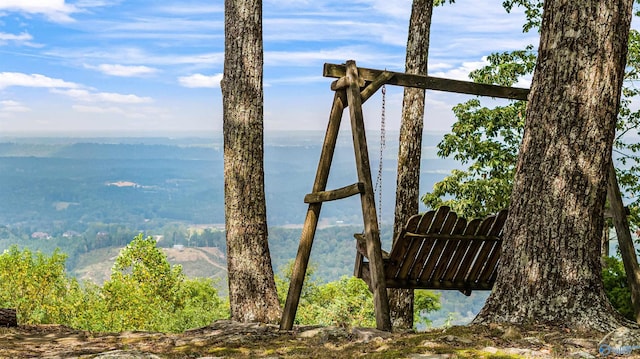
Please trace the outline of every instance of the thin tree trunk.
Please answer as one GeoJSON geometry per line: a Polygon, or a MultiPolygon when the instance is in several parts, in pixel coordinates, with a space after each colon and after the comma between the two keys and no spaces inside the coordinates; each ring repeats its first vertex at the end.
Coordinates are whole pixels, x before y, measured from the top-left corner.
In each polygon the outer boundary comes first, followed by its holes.
{"type": "Polygon", "coordinates": [[[608,190],[607,195],[613,216],[613,220],[617,235],[621,255],[631,295],[631,300],[636,322],[640,322],[640,270],[637,259],[636,252],[631,235],[626,212],[622,201],[622,197],[618,183],[615,170],[613,163],[609,165],[608,190]]]}
{"type": "Polygon", "coordinates": [[[277,322],[281,318],[267,238],[266,204],[264,189],[263,146],[263,57],[262,34],[262,0],[225,0],[225,52],[224,75],[221,85],[223,97],[224,163],[225,193],[225,215],[229,292],[231,319],[239,321],[277,322]]]}
{"type": "MultiPolygon", "coordinates": [[[[425,98],[425,90],[406,87],[404,93],[399,143],[395,215],[393,236],[394,240],[408,219],[419,211],[419,188],[423,125],[425,98]]],[[[414,0],[412,8],[407,45],[405,73],[424,75],[428,74],[427,66],[428,60],[429,38],[433,6],[433,0],[414,0]]],[[[413,325],[413,290],[405,289],[389,289],[392,325],[397,328],[411,329],[413,325]]]]}
{"type": "Polygon", "coordinates": [[[542,323],[566,327],[612,331],[622,320],[605,296],[601,274],[601,238],[604,222],[603,212],[607,188],[608,173],[624,71],[633,0],[596,1],[546,0],[544,10],[537,64],[530,93],[524,134],[517,166],[508,219],[506,224],[501,265],[495,288],[474,322],[542,323]]]}

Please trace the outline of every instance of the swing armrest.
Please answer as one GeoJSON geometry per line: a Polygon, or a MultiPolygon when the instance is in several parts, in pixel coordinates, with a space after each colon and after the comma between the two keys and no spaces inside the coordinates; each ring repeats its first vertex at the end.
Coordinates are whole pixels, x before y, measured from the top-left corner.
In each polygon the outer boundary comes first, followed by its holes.
{"type": "MultiPolygon", "coordinates": [[[[366,258],[368,258],[366,246],[366,241],[365,237],[363,233],[357,233],[353,235],[356,240],[356,250],[366,258]]],[[[381,249],[383,261],[389,259],[389,253],[381,249]]]]}

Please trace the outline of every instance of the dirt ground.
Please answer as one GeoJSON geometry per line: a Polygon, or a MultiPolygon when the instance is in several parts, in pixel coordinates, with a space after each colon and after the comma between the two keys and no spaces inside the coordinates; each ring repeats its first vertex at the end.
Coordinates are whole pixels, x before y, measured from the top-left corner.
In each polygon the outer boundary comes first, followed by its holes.
{"type": "Polygon", "coordinates": [[[418,358],[590,358],[611,357],[640,358],[640,351],[632,353],[633,346],[615,346],[603,342],[603,333],[579,333],[559,329],[473,326],[434,329],[426,332],[388,333],[366,328],[297,327],[292,331],[279,331],[277,326],[257,324],[244,324],[227,321],[217,321],[210,326],[177,334],[138,332],[112,333],[90,333],[56,325],[22,326],[15,328],[0,328],[0,358],[211,358],[418,358]]]}

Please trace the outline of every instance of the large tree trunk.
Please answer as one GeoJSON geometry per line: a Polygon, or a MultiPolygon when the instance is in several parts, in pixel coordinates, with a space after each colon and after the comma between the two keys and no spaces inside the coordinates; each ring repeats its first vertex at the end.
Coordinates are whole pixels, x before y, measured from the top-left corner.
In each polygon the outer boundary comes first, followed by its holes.
{"type": "Polygon", "coordinates": [[[542,323],[566,327],[610,330],[619,324],[619,317],[606,298],[601,278],[600,243],[604,222],[603,215],[612,145],[623,77],[633,0],[598,1],[545,0],[538,59],[528,104],[524,136],[520,151],[505,234],[500,270],[495,288],[475,322],[542,323]]]}
{"type": "MultiPolygon", "coordinates": [[[[425,100],[425,90],[421,89],[405,87],[404,93],[401,126],[400,130],[394,226],[393,236],[394,240],[408,219],[419,211],[419,187],[423,124],[425,100]]],[[[407,44],[405,72],[410,74],[427,75],[427,68],[430,30],[433,6],[433,0],[414,0],[413,3],[407,44]]],[[[389,295],[392,325],[397,328],[411,329],[413,325],[413,290],[405,289],[391,289],[389,295]]]]}
{"type": "Polygon", "coordinates": [[[223,98],[224,164],[225,192],[225,212],[229,292],[232,320],[244,321],[277,322],[280,316],[280,309],[276,291],[267,238],[266,206],[264,188],[263,145],[263,58],[262,35],[262,0],[225,0],[225,52],[224,75],[221,85],[223,98]]]}

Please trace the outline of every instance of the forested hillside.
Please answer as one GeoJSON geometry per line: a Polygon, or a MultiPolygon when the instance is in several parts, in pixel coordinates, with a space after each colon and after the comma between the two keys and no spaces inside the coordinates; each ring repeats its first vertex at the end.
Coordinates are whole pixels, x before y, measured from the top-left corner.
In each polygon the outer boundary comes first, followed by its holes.
{"type": "MultiPolygon", "coordinates": [[[[0,141],[0,199],[0,251],[13,245],[50,254],[57,248],[67,254],[66,267],[68,273],[80,279],[102,283],[108,279],[115,259],[120,250],[140,232],[153,236],[173,264],[181,264],[187,277],[211,277],[222,296],[227,292],[226,277],[221,138],[5,138],[0,141]]],[[[265,152],[266,190],[269,219],[269,239],[274,270],[282,277],[289,263],[294,259],[307,206],[303,202],[304,195],[310,191],[322,142],[322,133],[307,133],[297,136],[282,134],[268,134],[265,152]]],[[[362,231],[360,204],[357,198],[325,203],[311,257],[315,282],[326,283],[352,274],[355,255],[354,233],[362,231]]],[[[442,292],[442,310],[428,315],[435,325],[467,323],[482,306],[488,293],[476,292],[469,298],[458,292],[442,292]]],[[[382,231],[383,248],[390,248],[395,186],[395,159],[397,148],[393,141],[396,135],[389,135],[383,168],[382,231]]],[[[439,135],[426,135],[422,166],[422,192],[459,165],[454,161],[435,158],[433,146],[440,140],[439,135]]],[[[329,187],[338,187],[355,182],[352,146],[347,137],[338,145],[329,187]]],[[[377,168],[377,151],[376,136],[371,135],[372,168],[377,168]]]]}
{"type": "MultiPolygon", "coordinates": [[[[0,144],[0,165],[2,186],[0,192],[4,204],[0,209],[0,223],[12,226],[28,227],[34,231],[56,231],[55,224],[64,223],[67,229],[84,230],[91,223],[119,223],[141,229],[155,228],[172,221],[197,224],[219,224],[224,223],[221,139],[119,138],[110,139],[96,138],[83,139],[65,138],[5,138],[0,144]]],[[[301,201],[311,187],[322,142],[320,133],[312,133],[297,137],[277,134],[267,143],[265,151],[266,186],[269,224],[275,226],[300,223],[304,217],[305,204],[301,201]]],[[[345,141],[337,150],[330,186],[340,186],[352,183],[355,177],[351,144],[345,141]]],[[[337,205],[327,204],[324,214],[328,220],[359,223],[359,202],[346,200],[337,205]]],[[[426,159],[424,185],[428,186],[443,177],[442,172],[456,165],[450,161],[435,159],[433,155],[426,159]]],[[[394,173],[394,149],[390,148],[385,160],[384,208],[389,209],[392,204],[394,173]]],[[[430,144],[434,146],[439,137],[433,135],[430,144]]]]}
{"type": "MultiPolygon", "coordinates": [[[[0,196],[0,250],[14,245],[50,253],[57,247],[68,255],[66,266],[71,275],[101,283],[107,279],[118,251],[140,232],[153,236],[175,264],[181,264],[188,276],[213,277],[220,293],[226,293],[224,258],[217,258],[208,252],[225,253],[224,229],[222,139],[216,135],[211,138],[4,138],[0,140],[0,196]],[[182,245],[188,250],[177,250],[182,245]]],[[[311,189],[322,142],[322,132],[304,133],[271,133],[266,135],[265,166],[270,248],[275,271],[281,275],[297,251],[300,229],[307,207],[302,200],[311,189]]],[[[362,231],[360,205],[357,197],[325,204],[311,260],[316,268],[314,279],[321,282],[335,281],[352,273],[355,254],[353,234],[362,231]]],[[[390,133],[383,163],[382,235],[384,248],[390,247],[395,187],[396,135],[390,133]]],[[[425,134],[422,187],[424,191],[458,165],[455,161],[437,159],[433,149],[441,136],[425,134]]],[[[336,152],[329,187],[338,187],[353,183],[356,177],[352,144],[349,137],[342,137],[336,152]]],[[[447,318],[445,313],[437,322],[468,319],[468,309],[481,307],[482,297],[473,305],[459,293],[448,293],[444,305],[459,313],[447,318]]],[[[370,147],[373,168],[377,168],[378,155],[377,134],[372,133],[370,147]]]]}

